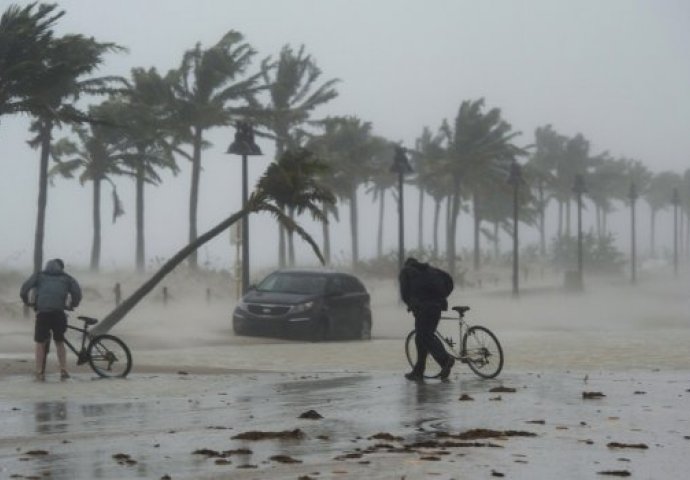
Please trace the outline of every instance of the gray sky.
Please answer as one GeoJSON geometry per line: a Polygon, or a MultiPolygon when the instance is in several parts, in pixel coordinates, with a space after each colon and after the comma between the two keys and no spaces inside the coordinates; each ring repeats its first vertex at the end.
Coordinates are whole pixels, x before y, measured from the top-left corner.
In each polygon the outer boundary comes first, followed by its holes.
{"type": "MultiPolygon", "coordinates": [[[[612,155],[640,159],[653,171],[672,170],[681,172],[689,168],[690,136],[686,131],[690,122],[690,3],[681,0],[645,1],[619,0],[540,1],[278,0],[229,1],[141,0],[95,1],[57,1],[68,13],[59,23],[59,33],[81,33],[128,47],[130,54],[110,55],[101,73],[128,75],[131,68],[156,66],[162,74],[178,65],[183,52],[199,41],[208,48],[229,29],[239,30],[258,51],[257,59],[276,54],[284,44],[305,45],[323,71],[323,79],[340,78],[339,97],[318,112],[316,116],[352,114],[372,123],[376,133],[411,146],[425,125],[436,129],[444,118],[453,119],[462,100],[485,97],[487,107],[499,107],[515,129],[523,132],[522,143],[531,144],[535,127],[550,123],[564,135],[584,134],[592,143],[592,154],[608,150],[612,155]]],[[[26,147],[28,119],[0,118],[0,158],[5,172],[0,180],[0,219],[5,227],[0,245],[0,267],[27,268],[31,262],[36,206],[38,153],[26,147]]],[[[49,193],[46,256],[62,256],[73,263],[87,265],[91,238],[90,189],[58,178],[49,193]]],[[[182,174],[147,192],[147,256],[170,256],[186,239],[189,165],[180,159],[182,174]]],[[[205,152],[201,188],[199,228],[201,232],[240,206],[240,159],[223,154],[233,134],[230,129],[211,131],[207,138],[216,145],[205,152]]],[[[128,214],[114,225],[104,224],[103,258],[105,267],[133,264],[134,226],[134,192],[131,183],[121,179],[118,184],[128,214]]],[[[363,214],[361,250],[366,257],[373,252],[375,241],[374,214],[363,214]]],[[[200,253],[222,267],[229,262],[227,235],[200,253]]],[[[252,252],[255,264],[275,262],[275,247],[259,242],[252,252]]],[[[334,226],[337,250],[348,256],[350,249],[346,225],[334,226]]],[[[252,228],[265,240],[275,234],[270,219],[252,219],[252,228]]],[[[261,145],[266,155],[252,164],[251,175],[256,178],[271,159],[272,147],[265,142],[261,145]]],[[[408,242],[416,245],[415,225],[408,221],[408,242]]],[[[460,241],[469,245],[470,232],[461,225],[460,241]]],[[[394,228],[385,237],[390,248],[394,247],[394,228]]],[[[305,222],[320,242],[320,228],[305,222]]],[[[411,195],[409,211],[413,213],[417,195],[411,195]]],[[[104,214],[107,219],[110,199],[104,198],[104,214]]],[[[391,228],[395,221],[392,207],[388,218],[391,228]]],[[[3,12],[13,2],[0,1],[3,12]]],[[[373,211],[362,198],[364,210],[373,211]]],[[[347,206],[340,211],[347,218],[347,206]]]]}

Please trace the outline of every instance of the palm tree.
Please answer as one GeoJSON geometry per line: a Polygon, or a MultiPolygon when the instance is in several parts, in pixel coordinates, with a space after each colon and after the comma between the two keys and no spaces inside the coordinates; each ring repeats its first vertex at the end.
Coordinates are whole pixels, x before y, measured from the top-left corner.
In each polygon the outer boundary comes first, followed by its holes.
{"type": "Polygon", "coordinates": [[[259,180],[245,207],[219,223],[213,228],[201,235],[181,249],[172,257],[148,280],[138,289],[105,317],[102,322],[91,331],[95,334],[107,332],[129,312],[169,274],[193,252],[246,216],[252,213],[267,212],[274,216],[290,232],[295,232],[308,243],[322,264],[324,260],[318,246],[311,236],[278,206],[278,202],[285,202],[288,196],[290,200],[286,207],[301,211],[309,211],[318,218],[321,204],[333,202],[333,195],[310,178],[317,169],[313,168],[318,162],[307,153],[303,151],[281,158],[277,164],[272,164],[259,180]],[[300,192],[290,191],[283,185],[287,175],[294,188],[299,188],[300,192]],[[305,170],[295,167],[298,172],[288,170],[296,164],[302,167],[305,162],[311,166],[305,170]],[[298,178],[303,175],[307,178],[298,178]]]}
{"type": "Polygon", "coordinates": [[[418,215],[418,248],[421,252],[424,247],[424,220],[423,215],[425,194],[431,195],[435,203],[433,234],[433,256],[437,256],[438,248],[438,222],[441,202],[448,192],[444,188],[443,178],[444,174],[442,168],[446,152],[443,146],[443,136],[439,133],[433,135],[428,127],[424,127],[421,136],[415,140],[415,149],[412,153],[413,169],[416,175],[413,181],[419,190],[418,215]]]}
{"type": "Polygon", "coordinates": [[[389,141],[380,137],[373,137],[371,141],[376,144],[374,153],[372,159],[371,168],[370,185],[365,192],[372,195],[372,200],[379,203],[377,241],[377,257],[383,256],[383,237],[385,210],[385,201],[387,191],[396,185],[398,176],[391,171],[391,166],[393,162],[394,149],[389,141]]]}
{"type": "Polygon", "coordinates": [[[569,237],[571,233],[571,202],[574,198],[573,187],[576,175],[584,175],[592,163],[589,154],[590,144],[582,134],[578,133],[576,136],[567,140],[565,146],[564,154],[560,159],[556,166],[555,196],[559,203],[559,213],[558,236],[562,236],[565,230],[565,235],[569,237]],[[565,208],[565,229],[563,227],[563,211],[565,208]]]}
{"type": "MultiPolygon", "coordinates": [[[[92,203],[93,235],[91,253],[90,267],[92,271],[98,271],[100,266],[101,244],[101,185],[103,181],[110,184],[112,190],[113,204],[113,222],[124,213],[112,176],[125,174],[121,165],[124,156],[122,136],[116,133],[113,128],[102,125],[91,124],[89,129],[79,126],[73,127],[78,139],[78,144],[66,138],[59,140],[53,147],[53,157],[57,163],[50,171],[50,175],[59,174],[66,178],[73,178],[76,171],[81,170],[79,181],[81,185],[91,181],[93,190],[92,203]]],[[[104,104],[98,107],[93,107],[89,110],[89,114],[94,117],[107,118],[108,103],[104,104]]]]}
{"type": "Polygon", "coordinates": [[[680,175],[674,172],[667,171],[656,174],[652,177],[647,191],[644,196],[650,208],[650,228],[651,232],[650,245],[650,257],[656,258],[655,230],[656,222],[656,215],[658,211],[666,209],[672,202],[672,191],[682,183],[680,175]]]}
{"type": "Polygon", "coordinates": [[[330,117],[320,122],[324,129],[324,133],[313,138],[310,144],[310,148],[331,167],[333,191],[338,198],[348,201],[350,208],[350,222],[352,245],[352,259],[353,267],[357,267],[359,260],[358,201],[357,194],[359,186],[368,180],[371,173],[372,159],[376,152],[378,146],[371,133],[372,128],[370,122],[363,122],[356,117],[330,117]]]}
{"type": "Polygon", "coordinates": [[[22,107],[35,118],[30,129],[37,134],[29,143],[32,147],[40,149],[39,186],[34,252],[34,268],[37,272],[42,266],[45,220],[47,201],[47,187],[48,165],[53,129],[62,125],[94,121],[88,115],[77,108],[75,103],[82,95],[94,95],[110,93],[121,83],[122,79],[118,77],[106,77],[84,78],[100,66],[106,53],[124,50],[113,43],[100,43],[91,38],[78,35],[68,35],[51,41],[44,52],[42,69],[36,72],[26,90],[31,92],[22,107]]]}
{"type": "Polygon", "coordinates": [[[480,256],[479,239],[481,216],[480,196],[483,191],[492,189],[497,182],[505,182],[509,164],[515,157],[526,154],[525,150],[517,147],[511,143],[512,139],[521,133],[512,131],[511,126],[501,118],[500,109],[495,108],[483,113],[484,99],[472,101],[464,101],[461,105],[452,129],[446,123],[443,128],[448,143],[449,157],[448,172],[453,178],[454,188],[449,236],[448,265],[451,275],[455,274],[455,233],[462,191],[461,187],[465,187],[472,195],[474,208],[474,267],[477,271],[480,267],[480,256]]]}
{"type": "MultiPolygon", "coordinates": [[[[314,156],[312,152],[302,147],[295,150],[286,150],[277,162],[272,163],[267,169],[263,185],[266,190],[271,192],[271,196],[276,206],[283,212],[287,210],[289,218],[293,219],[295,214],[300,214],[307,210],[314,219],[323,222],[327,222],[322,206],[318,202],[331,206],[335,204],[335,198],[332,192],[319,181],[319,177],[325,174],[330,169],[327,165],[314,156]]],[[[288,232],[288,242],[291,255],[289,259],[290,265],[294,266],[294,253],[292,232],[288,232]]]]}
{"type": "Polygon", "coordinates": [[[596,217],[596,227],[597,235],[600,240],[607,235],[607,220],[608,214],[614,210],[613,201],[625,201],[628,195],[630,185],[628,180],[625,176],[627,169],[626,161],[623,159],[613,159],[606,152],[593,158],[594,166],[592,173],[588,177],[588,183],[587,185],[588,195],[594,204],[596,217]]]}
{"type": "Polygon", "coordinates": [[[523,170],[523,174],[527,181],[536,191],[537,195],[535,200],[539,219],[538,224],[540,236],[540,254],[545,257],[546,253],[545,213],[551,198],[550,192],[554,190],[556,166],[564,156],[566,137],[557,133],[550,125],[535,129],[535,150],[523,170]]]}
{"type": "MultiPolygon", "coordinates": [[[[204,132],[210,128],[229,125],[232,120],[251,113],[249,106],[252,102],[251,97],[264,87],[256,86],[261,74],[245,75],[256,52],[249,44],[244,42],[244,37],[239,32],[229,31],[211,48],[204,50],[199,43],[192,49],[185,52],[179,68],[169,72],[166,78],[172,88],[174,99],[172,107],[176,114],[179,140],[192,146],[191,154],[179,148],[175,151],[189,160],[192,164],[189,209],[189,243],[193,242],[197,235],[197,217],[201,164],[201,153],[206,144],[204,140],[204,132]]],[[[190,267],[194,270],[198,268],[197,254],[194,250],[190,257],[190,267]]]]}
{"type": "Polygon", "coordinates": [[[31,99],[34,94],[35,78],[43,73],[45,67],[43,61],[53,41],[53,29],[56,23],[66,12],[57,10],[56,4],[40,4],[33,2],[23,7],[12,5],[0,16],[0,115],[27,112],[31,111],[32,105],[31,99]]]}
{"type": "MultiPolygon", "coordinates": [[[[334,87],[339,80],[331,79],[318,86],[316,84],[322,73],[315,61],[310,55],[306,55],[303,44],[296,53],[290,45],[284,45],[274,69],[265,68],[262,72],[263,84],[268,89],[270,101],[267,105],[259,107],[262,113],[258,117],[259,122],[270,130],[275,140],[275,155],[278,160],[287,148],[299,148],[301,145],[298,139],[302,137],[302,129],[315,109],[335,98],[338,94],[334,87]]],[[[279,266],[285,266],[285,236],[282,227],[279,232],[279,266]]],[[[290,250],[289,255],[294,258],[294,252],[290,250]]]]}

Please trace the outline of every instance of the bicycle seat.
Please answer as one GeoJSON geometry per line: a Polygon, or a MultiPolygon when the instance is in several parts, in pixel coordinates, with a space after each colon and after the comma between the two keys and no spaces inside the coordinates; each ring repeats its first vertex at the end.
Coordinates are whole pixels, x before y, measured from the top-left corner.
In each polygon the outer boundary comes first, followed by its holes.
{"type": "Polygon", "coordinates": [[[456,311],[461,317],[465,315],[463,314],[471,309],[470,308],[469,306],[454,306],[456,307],[452,307],[452,310],[456,311]]]}
{"type": "Polygon", "coordinates": [[[78,316],[77,318],[80,320],[84,321],[86,326],[92,325],[96,325],[94,324],[98,323],[98,320],[94,318],[83,316],[78,316]]]}

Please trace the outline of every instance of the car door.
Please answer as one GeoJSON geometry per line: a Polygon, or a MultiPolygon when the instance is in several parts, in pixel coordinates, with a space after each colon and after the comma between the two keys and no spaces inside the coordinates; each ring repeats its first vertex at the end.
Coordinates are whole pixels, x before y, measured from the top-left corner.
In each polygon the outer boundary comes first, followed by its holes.
{"type": "Polygon", "coordinates": [[[345,294],[347,301],[347,312],[344,320],[343,327],[347,329],[348,335],[357,337],[361,334],[362,323],[365,319],[370,320],[370,298],[365,288],[359,280],[353,276],[345,275],[343,279],[345,294]]]}

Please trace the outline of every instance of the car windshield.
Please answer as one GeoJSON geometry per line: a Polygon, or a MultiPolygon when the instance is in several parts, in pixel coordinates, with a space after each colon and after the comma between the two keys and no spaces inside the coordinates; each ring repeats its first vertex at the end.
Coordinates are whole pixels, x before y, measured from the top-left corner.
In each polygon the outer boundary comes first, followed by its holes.
{"type": "Polygon", "coordinates": [[[269,276],[265,279],[257,286],[257,290],[264,292],[292,293],[295,294],[320,294],[325,291],[326,277],[322,275],[290,273],[276,273],[269,276]]]}

